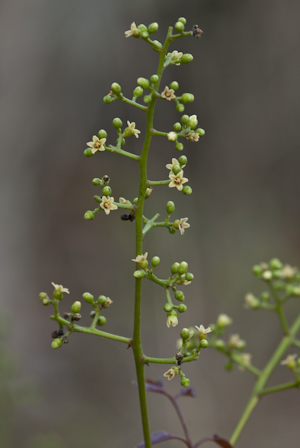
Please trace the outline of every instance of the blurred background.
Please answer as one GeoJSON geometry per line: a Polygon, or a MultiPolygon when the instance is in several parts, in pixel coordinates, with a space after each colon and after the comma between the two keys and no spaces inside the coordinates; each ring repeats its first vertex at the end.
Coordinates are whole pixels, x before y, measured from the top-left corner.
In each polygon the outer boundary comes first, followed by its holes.
{"type": "MultiPolygon", "coordinates": [[[[200,1],[112,0],[108,2],[92,0],[2,0],[0,6],[1,90],[1,218],[1,360],[1,448],[77,448],[81,447],[132,448],[142,439],[137,390],[130,383],[136,378],[132,354],[122,344],[87,335],[72,334],[69,344],[55,351],[51,347],[51,332],[58,327],[48,318],[53,309],[43,307],[38,297],[40,290],[52,294],[52,281],[70,288],[60,307],[63,313],[86,292],[108,295],[115,303],[106,311],[107,323],[104,330],[130,337],[132,333],[134,280],[132,259],[135,255],[134,224],[120,220],[120,211],[97,215],[93,221],[83,220],[84,212],[97,206],[92,197],[102,190],[92,185],[92,178],[109,174],[114,196],[134,199],[138,190],[138,168],[134,161],[109,153],[101,153],[92,158],[82,156],[87,143],[102,128],[108,132],[108,143],[114,143],[117,134],[111,124],[114,117],[135,122],[142,133],[140,139],[127,139],[126,149],[137,154],[141,151],[145,121],[144,114],[123,103],[104,104],[102,99],[110,90],[111,82],[119,82],[125,95],[130,97],[139,76],[148,78],[156,72],[158,56],[144,41],[123,37],[132,22],[148,24],[156,20],[161,27],[154,38],[163,41],[168,27],[184,15],[189,30],[196,22],[204,32],[201,40],[186,38],[175,42],[171,49],[194,54],[193,63],[167,68],[161,88],[176,79],[180,85],[179,93],[193,92],[196,101],[186,106],[187,115],[197,114],[200,126],[207,132],[198,144],[186,142],[183,154],[189,158],[185,173],[193,190],[190,197],[164,187],[155,187],[144,213],[150,217],[158,212],[165,217],[165,204],[170,199],[176,203],[175,217],[189,217],[190,227],[183,236],[169,234],[166,229],[154,229],[145,240],[145,250],[152,256],[159,255],[162,261],[157,270],[157,276],[166,277],[173,262],[187,260],[196,280],[184,289],[188,311],[180,316],[178,327],[166,329],[163,290],[145,281],[143,307],[143,336],[145,353],[149,356],[173,356],[181,327],[214,323],[218,315],[225,312],[235,320],[227,335],[237,333],[248,342],[247,351],[253,354],[253,364],[260,368],[275,349],[281,336],[281,329],[274,315],[243,309],[243,298],[247,292],[260,293],[265,287],[251,274],[252,265],[276,256],[292,265],[300,265],[299,240],[299,188],[300,36],[299,25],[300,3],[295,0],[238,1],[204,0],[200,1]]],[[[197,399],[182,399],[182,406],[194,440],[217,433],[229,438],[246,403],[254,381],[250,373],[224,370],[225,358],[208,350],[201,353],[199,361],[185,366],[185,373],[197,391],[197,399]]],[[[250,420],[237,445],[244,448],[296,446],[299,439],[299,396],[295,390],[264,398],[250,420]]],[[[153,431],[161,429],[181,435],[177,417],[163,396],[151,395],[149,399],[150,424],[153,431]]],[[[166,178],[166,164],[179,155],[174,144],[161,137],[155,137],[150,151],[149,178],[155,180],[166,178]]],[[[172,102],[158,102],[153,126],[169,132],[180,117],[172,102]]],[[[292,374],[281,366],[272,376],[270,385],[292,380],[292,374]]],[[[160,381],[167,367],[151,365],[146,371],[147,377],[160,381]]],[[[90,325],[90,307],[83,303],[81,325],[90,325]]],[[[299,303],[292,302],[286,307],[290,322],[299,308],[299,303]]],[[[169,391],[178,391],[181,383],[176,379],[166,385],[169,391]]],[[[166,448],[181,446],[179,442],[165,443],[166,448]]]]}

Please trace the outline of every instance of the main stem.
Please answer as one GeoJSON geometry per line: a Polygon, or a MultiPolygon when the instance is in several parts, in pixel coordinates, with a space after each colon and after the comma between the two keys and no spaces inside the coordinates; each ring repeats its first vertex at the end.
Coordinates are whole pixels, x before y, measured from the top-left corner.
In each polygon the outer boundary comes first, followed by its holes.
{"type": "MultiPolygon", "coordinates": [[[[133,341],[133,349],[135,361],[138,385],[142,421],[144,436],[145,448],[152,448],[148,416],[146,393],[145,385],[144,362],[141,335],[141,309],[142,287],[142,279],[136,279],[135,294],[134,328],[133,341]]],[[[145,140],[140,160],[140,186],[137,206],[138,208],[135,214],[136,222],[136,255],[141,255],[143,252],[143,209],[147,185],[147,158],[152,136],[151,131],[153,127],[153,116],[156,98],[153,96],[147,111],[147,120],[145,140]]],[[[155,88],[158,89],[163,71],[163,65],[167,49],[170,42],[170,35],[173,33],[170,27],[160,57],[157,74],[159,78],[158,82],[155,84],[155,88]]]]}

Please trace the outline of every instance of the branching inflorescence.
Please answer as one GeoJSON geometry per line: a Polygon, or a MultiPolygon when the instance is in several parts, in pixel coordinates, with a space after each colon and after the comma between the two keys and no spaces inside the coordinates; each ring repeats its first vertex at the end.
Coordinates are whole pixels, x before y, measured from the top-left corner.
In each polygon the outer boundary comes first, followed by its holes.
{"type": "Polygon", "coordinates": [[[144,214],[144,201],[150,197],[153,187],[166,186],[174,188],[186,195],[192,194],[192,190],[183,171],[188,161],[186,156],[174,157],[166,167],[169,172],[164,180],[149,180],[147,174],[147,161],[150,144],[153,137],[161,136],[174,143],[177,150],[183,150],[182,138],[196,143],[205,133],[202,128],[197,128],[198,122],[196,115],[182,115],[181,120],[173,125],[173,130],[165,132],[153,129],[153,120],[154,108],[157,100],[173,102],[178,112],[182,114],[186,104],[193,102],[195,96],[190,93],[176,94],[179,87],[178,82],[174,81],[163,89],[160,86],[163,73],[168,66],[191,62],[194,56],[174,50],[168,53],[169,44],[181,37],[201,37],[202,32],[196,24],[191,31],[185,31],[186,20],[180,17],[175,25],[176,34],[173,34],[173,27],[169,28],[164,44],[149,37],[158,30],[158,23],[153,23],[148,26],[132,24],[124,36],[144,39],[159,55],[158,71],[148,79],[138,78],[132,99],[125,97],[119,84],[114,82],[108,95],[104,96],[104,102],[109,104],[119,100],[138,108],[146,114],[146,131],[140,156],[122,149],[127,139],[133,136],[140,137],[141,133],[134,122],[127,121],[125,128],[120,118],[114,118],[112,123],[117,133],[117,140],[115,145],[108,142],[107,132],[102,129],[87,144],[88,148],[84,152],[85,156],[91,157],[105,151],[119,154],[138,162],[140,169],[140,184],[138,196],[131,201],[121,196],[117,202],[113,196],[108,175],[93,179],[93,184],[102,189],[101,194],[93,197],[99,205],[93,210],[87,211],[84,216],[86,220],[92,220],[98,212],[103,212],[107,215],[119,209],[127,211],[120,216],[122,220],[136,221],[136,253],[132,261],[136,263],[136,268],[133,274],[135,278],[135,307],[133,337],[125,337],[105,332],[98,328],[106,324],[105,311],[112,303],[111,298],[101,295],[96,300],[93,295],[87,292],[83,294],[83,298],[92,308],[90,315],[93,321],[89,327],[82,327],[77,323],[81,318],[81,301],[75,301],[71,307],[71,312],[59,313],[59,305],[64,293],[69,294],[69,290],[61,285],[53,283],[54,291],[52,300],[43,292],[39,295],[44,305],[53,304],[54,314],[50,318],[58,323],[59,328],[52,333],[52,348],[58,348],[68,341],[69,336],[74,332],[88,333],[122,342],[133,348],[136,369],[145,442],[139,446],[151,447],[155,443],[174,438],[181,440],[190,448],[194,448],[209,440],[223,446],[233,446],[251,413],[260,398],[269,393],[293,387],[299,388],[300,380],[300,364],[296,354],[290,355],[283,361],[282,357],[291,345],[300,346],[300,341],[295,338],[300,328],[300,316],[290,328],[283,312],[283,304],[291,297],[300,295],[300,272],[294,268],[283,266],[276,258],[268,264],[254,266],[254,273],[268,284],[271,293],[263,292],[259,299],[250,294],[246,295],[246,304],[248,308],[260,308],[277,312],[284,332],[284,336],[278,348],[264,369],[260,370],[251,364],[251,355],[243,352],[246,344],[237,334],[232,334],[226,343],[222,338],[225,330],[233,320],[223,313],[219,316],[216,323],[206,328],[201,324],[192,328],[182,328],[176,350],[170,358],[155,358],[146,356],[143,351],[141,337],[141,315],[142,281],[149,280],[162,287],[166,297],[164,308],[167,316],[166,327],[175,327],[178,323],[178,314],[187,311],[184,293],[178,288],[190,284],[194,277],[188,270],[188,265],[185,261],[172,263],[170,275],[163,279],[158,278],[154,272],[160,261],[159,256],[153,256],[149,268],[148,253],[143,251],[143,242],[146,234],[152,229],[158,227],[166,227],[172,235],[178,231],[182,236],[190,226],[187,217],[171,220],[171,216],[175,211],[175,204],[170,200],[166,206],[166,218],[162,221],[157,221],[159,214],[148,219],[144,214]],[[182,386],[186,387],[188,392],[180,395],[195,396],[189,388],[190,381],[183,372],[183,363],[198,360],[200,349],[211,347],[226,356],[228,360],[226,366],[230,371],[235,363],[242,369],[249,371],[257,377],[257,381],[247,406],[232,436],[230,443],[216,436],[204,439],[193,445],[181,412],[178,407],[177,399],[168,395],[159,383],[145,383],[144,367],[150,363],[173,364],[163,375],[170,380],[179,375],[182,386]],[[150,434],[145,389],[163,394],[169,397],[176,409],[183,426],[185,437],[175,436],[166,437],[165,432],[150,434]],[[267,389],[265,386],[273,370],[280,361],[295,373],[295,381],[267,389]],[[145,105],[138,102],[142,95],[145,105]],[[211,332],[211,339],[206,338],[211,332]],[[272,294],[273,302],[269,301],[272,294]]]}

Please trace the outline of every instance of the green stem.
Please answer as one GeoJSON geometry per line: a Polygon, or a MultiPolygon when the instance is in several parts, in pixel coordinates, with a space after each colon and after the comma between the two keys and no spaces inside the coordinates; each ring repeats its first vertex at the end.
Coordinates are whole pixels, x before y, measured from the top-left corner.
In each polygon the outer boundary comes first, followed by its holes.
{"type": "Polygon", "coordinates": [[[282,301],[276,290],[273,285],[272,281],[269,281],[268,283],[270,289],[277,304],[276,311],[280,320],[281,324],[285,334],[289,334],[289,328],[285,315],[284,316],[282,301]]]}
{"type": "Polygon", "coordinates": [[[125,97],[121,94],[117,96],[119,97],[118,98],[124,102],[131,105],[136,107],[144,111],[145,112],[147,112],[148,108],[148,107],[135,102],[135,101],[129,99],[125,97]]]}
{"type": "Polygon", "coordinates": [[[171,182],[170,178],[169,180],[157,181],[148,181],[147,184],[148,186],[163,185],[167,185],[171,182]]]}
{"type": "Polygon", "coordinates": [[[134,160],[139,161],[140,159],[140,157],[134,154],[133,154],[121,149],[122,148],[118,148],[111,145],[110,145],[105,148],[107,152],[116,153],[125,156],[134,160]]]}
{"type": "MultiPolygon", "coordinates": [[[[154,358],[152,357],[144,356],[144,363],[148,363],[167,364],[177,364],[177,362],[176,357],[170,358],[154,358]]],[[[194,361],[198,359],[198,354],[194,354],[183,358],[182,363],[194,361]]]]}
{"type": "Polygon", "coordinates": [[[260,392],[260,396],[266,395],[272,393],[277,392],[291,388],[295,388],[299,387],[299,381],[295,381],[293,382],[287,383],[269,388],[264,390],[260,392]]]}

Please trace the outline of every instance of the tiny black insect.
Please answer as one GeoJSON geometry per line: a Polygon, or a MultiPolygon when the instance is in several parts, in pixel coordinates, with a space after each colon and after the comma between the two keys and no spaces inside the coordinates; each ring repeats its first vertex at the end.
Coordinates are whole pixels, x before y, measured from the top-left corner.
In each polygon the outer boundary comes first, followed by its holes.
{"type": "Polygon", "coordinates": [[[193,30],[192,28],[191,34],[195,37],[199,39],[200,37],[201,39],[201,34],[204,32],[197,26],[199,25],[193,25],[193,30]]]}

